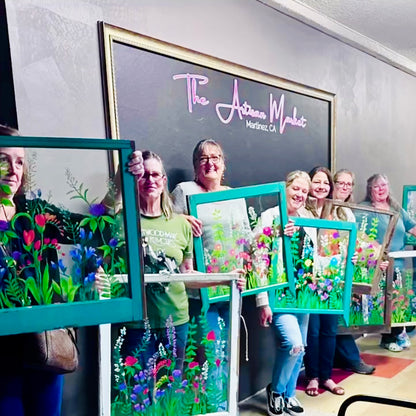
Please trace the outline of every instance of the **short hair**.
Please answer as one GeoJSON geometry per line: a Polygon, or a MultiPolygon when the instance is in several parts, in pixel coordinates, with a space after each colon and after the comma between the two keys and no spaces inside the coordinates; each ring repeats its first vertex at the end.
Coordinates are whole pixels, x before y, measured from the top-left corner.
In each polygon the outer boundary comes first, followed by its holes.
{"type": "MultiPolygon", "coordinates": [[[[171,219],[173,212],[173,204],[168,190],[167,181],[166,181],[162,192],[161,199],[161,208],[163,213],[167,219],[171,219]]],[[[142,155],[143,161],[151,159],[157,160],[161,165],[163,176],[167,176],[162,159],[159,155],[149,150],[143,150],[142,155]]]]}
{"type": "Polygon", "coordinates": [[[193,153],[193,162],[194,172],[196,173],[197,169],[199,165],[200,158],[203,152],[207,146],[211,145],[217,147],[224,161],[224,154],[222,146],[216,141],[213,139],[209,138],[207,139],[203,139],[198,142],[194,148],[193,153]]]}

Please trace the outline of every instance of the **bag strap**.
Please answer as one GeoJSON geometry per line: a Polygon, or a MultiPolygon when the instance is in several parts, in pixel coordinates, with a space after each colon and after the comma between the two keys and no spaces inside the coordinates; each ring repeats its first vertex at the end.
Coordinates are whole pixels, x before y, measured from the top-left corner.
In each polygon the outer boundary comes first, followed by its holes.
{"type": "Polygon", "coordinates": [[[77,344],[77,330],[74,328],[66,328],[66,330],[77,351],[78,354],[80,354],[80,351],[77,344]]]}

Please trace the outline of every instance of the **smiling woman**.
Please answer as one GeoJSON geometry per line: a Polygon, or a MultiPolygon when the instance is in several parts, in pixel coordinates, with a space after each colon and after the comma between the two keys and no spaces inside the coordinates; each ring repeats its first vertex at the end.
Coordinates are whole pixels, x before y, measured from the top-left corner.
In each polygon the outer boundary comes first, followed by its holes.
{"type": "MultiPolygon", "coordinates": [[[[396,212],[400,214],[399,215],[389,247],[389,251],[400,251],[405,249],[406,239],[406,232],[416,236],[416,223],[410,218],[408,214],[392,197],[388,178],[383,174],[373,174],[367,181],[367,191],[365,199],[361,204],[373,206],[375,208],[396,212]]],[[[403,335],[404,342],[399,342],[402,341],[399,336],[403,328],[398,327],[394,327],[390,334],[383,334],[381,341],[381,346],[393,352],[399,352],[410,346],[410,341],[404,330],[403,335]]],[[[386,221],[380,216],[375,216],[378,220],[378,233],[377,240],[384,233],[387,227],[386,221]]],[[[396,259],[394,263],[394,270],[404,271],[404,259],[396,259]]],[[[397,280],[396,272],[392,279],[397,280]]],[[[368,217],[369,224],[372,217],[368,217]]]]}

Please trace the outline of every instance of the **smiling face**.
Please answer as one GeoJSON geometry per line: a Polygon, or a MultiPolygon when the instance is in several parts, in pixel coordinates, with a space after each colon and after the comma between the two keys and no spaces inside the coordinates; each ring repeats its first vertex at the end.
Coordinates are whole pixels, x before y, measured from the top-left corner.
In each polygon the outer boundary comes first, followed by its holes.
{"type": "Polygon", "coordinates": [[[388,201],[389,193],[389,185],[388,181],[384,178],[383,177],[379,177],[379,178],[375,180],[371,186],[371,201],[377,203],[384,203],[388,201]]]}
{"type": "Polygon", "coordinates": [[[221,150],[218,146],[211,144],[206,144],[201,152],[201,153],[195,167],[196,169],[196,178],[198,182],[202,184],[206,188],[208,188],[210,184],[215,183],[218,185],[220,185],[225,169],[224,157],[221,150]]]}
{"type": "Polygon", "coordinates": [[[319,171],[313,177],[311,181],[312,182],[311,187],[311,195],[317,199],[318,200],[322,200],[328,197],[331,188],[329,179],[325,172],[319,171]]]}
{"type": "Polygon", "coordinates": [[[161,197],[167,181],[165,174],[164,176],[162,165],[157,159],[151,158],[143,161],[144,169],[144,173],[142,178],[138,182],[139,186],[140,198],[143,199],[156,199],[161,197]]]}
{"type": "Polygon", "coordinates": [[[352,194],[353,186],[354,185],[352,176],[348,173],[343,172],[338,175],[336,180],[333,194],[333,198],[337,200],[344,201],[346,201],[348,197],[352,194]]]}
{"type": "Polygon", "coordinates": [[[309,190],[309,185],[308,181],[300,177],[293,179],[290,185],[286,186],[286,193],[288,216],[294,216],[300,208],[304,206],[309,190]]]}
{"type": "Polygon", "coordinates": [[[0,184],[7,185],[10,189],[11,193],[12,194],[8,195],[1,191],[1,197],[13,198],[16,193],[19,189],[21,185],[24,171],[25,153],[23,148],[0,148],[0,184]]]}

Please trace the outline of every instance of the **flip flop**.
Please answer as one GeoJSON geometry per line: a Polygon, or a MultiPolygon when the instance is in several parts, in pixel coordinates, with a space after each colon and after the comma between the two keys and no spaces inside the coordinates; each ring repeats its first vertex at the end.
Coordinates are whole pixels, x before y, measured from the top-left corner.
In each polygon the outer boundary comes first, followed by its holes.
{"type": "Polygon", "coordinates": [[[314,378],[314,379],[309,380],[307,387],[305,388],[305,392],[308,396],[315,397],[319,395],[319,389],[318,391],[319,385],[318,379],[314,378]]]}
{"type": "Polygon", "coordinates": [[[329,379],[327,380],[321,384],[321,388],[322,387],[328,391],[336,395],[344,395],[345,393],[345,391],[343,387],[336,385],[334,381],[331,379],[329,379]],[[332,381],[333,384],[334,382],[334,386],[332,386],[332,387],[327,384],[329,382],[327,381],[332,381]]]}

